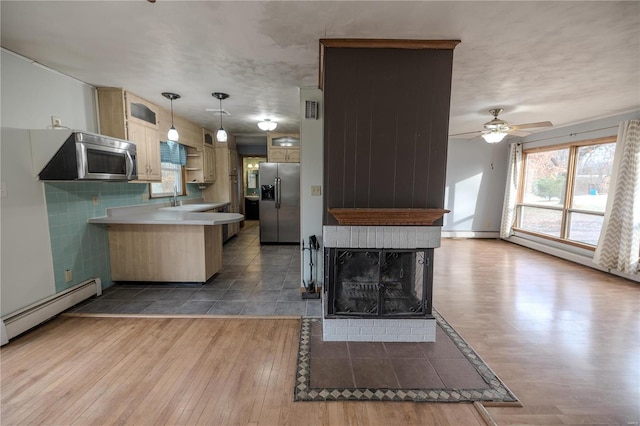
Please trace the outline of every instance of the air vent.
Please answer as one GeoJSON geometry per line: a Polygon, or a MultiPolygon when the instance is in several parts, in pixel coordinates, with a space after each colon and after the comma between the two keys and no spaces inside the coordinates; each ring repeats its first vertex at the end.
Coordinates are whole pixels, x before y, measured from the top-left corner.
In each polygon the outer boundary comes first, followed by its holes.
{"type": "Polygon", "coordinates": [[[318,119],[318,102],[316,101],[312,101],[308,100],[306,101],[305,102],[305,119],[318,119]]]}

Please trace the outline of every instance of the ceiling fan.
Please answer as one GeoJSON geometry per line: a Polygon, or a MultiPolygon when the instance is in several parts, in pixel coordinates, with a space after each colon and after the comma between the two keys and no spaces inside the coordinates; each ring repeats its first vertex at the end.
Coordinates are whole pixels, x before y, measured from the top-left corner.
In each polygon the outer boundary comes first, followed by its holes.
{"type": "Polygon", "coordinates": [[[498,118],[498,115],[503,112],[502,108],[489,109],[489,113],[495,118],[484,124],[484,130],[450,135],[453,138],[463,138],[468,139],[473,136],[481,136],[487,143],[497,143],[503,140],[506,135],[509,134],[517,136],[525,136],[529,134],[528,132],[522,131],[522,129],[532,129],[536,128],[549,127],[553,125],[550,121],[539,122],[514,125],[510,125],[505,121],[498,118]]]}

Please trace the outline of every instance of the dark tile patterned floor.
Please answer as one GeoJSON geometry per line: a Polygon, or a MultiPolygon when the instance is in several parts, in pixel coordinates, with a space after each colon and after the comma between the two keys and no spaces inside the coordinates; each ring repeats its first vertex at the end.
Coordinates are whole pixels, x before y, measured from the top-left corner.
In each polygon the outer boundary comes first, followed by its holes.
{"type": "Polygon", "coordinates": [[[67,312],[86,313],[138,314],[194,314],[217,315],[255,315],[268,316],[289,315],[315,317],[321,317],[321,302],[317,299],[302,300],[300,290],[301,269],[300,264],[301,248],[297,245],[260,245],[258,221],[246,221],[239,234],[226,243],[223,250],[223,267],[219,274],[205,284],[178,284],[135,283],[117,284],[105,289],[102,296],[92,298],[72,308],[67,312]]]}

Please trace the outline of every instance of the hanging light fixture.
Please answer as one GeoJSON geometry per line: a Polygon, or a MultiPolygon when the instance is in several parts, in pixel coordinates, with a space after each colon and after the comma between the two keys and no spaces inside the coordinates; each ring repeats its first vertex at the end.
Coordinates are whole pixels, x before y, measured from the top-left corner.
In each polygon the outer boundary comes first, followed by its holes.
{"type": "Polygon", "coordinates": [[[178,142],[179,138],[178,132],[174,126],[173,117],[173,111],[172,104],[173,100],[181,98],[181,96],[177,94],[168,92],[163,92],[162,95],[171,101],[171,127],[168,132],[167,137],[169,141],[178,142]]]}
{"type": "Polygon", "coordinates": [[[226,99],[230,96],[225,93],[215,92],[211,95],[220,100],[220,128],[216,134],[216,138],[218,142],[227,142],[227,133],[224,129],[222,125],[222,117],[223,113],[222,104],[222,100],[226,99]]]}
{"type": "Polygon", "coordinates": [[[505,137],[508,134],[499,130],[495,130],[488,132],[481,135],[484,140],[488,143],[498,143],[502,141],[505,137]]]}
{"type": "Polygon", "coordinates": [[[277,126],[277,122],[272,121],[268,118],[267,118],[262,121],[258,122],[257,124],[260,129],[264,131],[270,131],[274,130],[277,126]]]}

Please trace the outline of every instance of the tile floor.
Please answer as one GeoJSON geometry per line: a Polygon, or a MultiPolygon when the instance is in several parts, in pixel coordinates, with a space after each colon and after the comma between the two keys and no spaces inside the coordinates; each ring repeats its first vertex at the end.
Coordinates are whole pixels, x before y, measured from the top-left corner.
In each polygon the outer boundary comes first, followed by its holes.
{"type": "Polygon", "coordinates": [[[322,337],[322,322],[315,322],[311,325],[310,374],[310,386],[314,388],[441,389],[486,389],[491,388],[477,372],[439,325],[436,329],[436,342],[421,343],[405,342],[323,342],[322,337]]]}
{"type": "Polygon", "coordinates": [[[105,289],[102,296],[89,299],[68,311],[80,313],[167,314],[253,315],[269,316],[288,315],[315,317],[321,317],[321,304],[319,300],[302,300],[300,290],[300,282],[301,270],[300,266],[301,250],[299,245],[260,245],[258,221],[246,221],[240,233],[226,243],[223,250],[223,267],[219,274],[205,284],[173,284],[135,283],[117,284],[105,289]]]}

